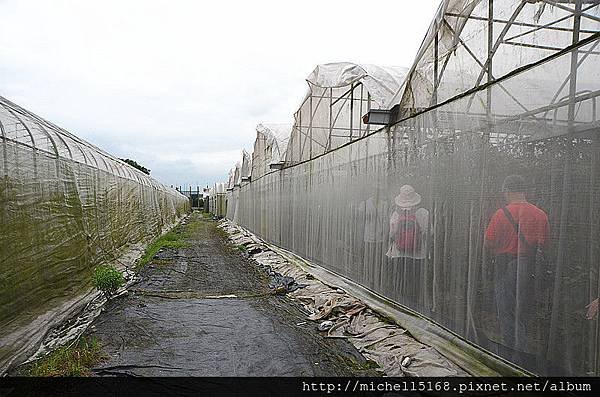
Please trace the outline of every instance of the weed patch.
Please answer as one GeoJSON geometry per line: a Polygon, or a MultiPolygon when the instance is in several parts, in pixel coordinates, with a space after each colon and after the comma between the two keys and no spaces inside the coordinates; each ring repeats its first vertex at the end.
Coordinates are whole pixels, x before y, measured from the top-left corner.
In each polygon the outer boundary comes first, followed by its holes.
{"type": "Polygon", "coordinates": [[[59,348],[48,355],[36,361],[22,371],[20,375],[38,377],[46,377],[91,376],[90,368],[101,361],[105,358],[98,340],[93,337],[86,338],[82,336],[77,343],[69,347],[65,346],[59,348]]]}
{"type": "Polygon", "coordinates": [[[170,248],[174,249],[186,247],[184,236],[179,230],[173,230],[161,236],[146,248],[144,255],[139,259],[135,266],[135,270],[138,271],[149,263],[159,250],[165,248],[170,248]]]}
{"type": "Polygon", "coordinates": [[[374,361],[367,359],[363,362],[359,363],[356,358],[352,357],[342,357],[348,367],[352,368],[354,370],[361,371],[367,371],[373,369],[377,370],[382,368],[374,361]]]}
{"type": "Polygon", "coordinates": [[[95,269],[92,278],[93,285],[100,291],[101,291],[106,295],[112,295],[116,291],[123,285],[125,281],[123,276],[114,266],[110,265],[103,265],[105,266],[100,266],[95,269]]]}

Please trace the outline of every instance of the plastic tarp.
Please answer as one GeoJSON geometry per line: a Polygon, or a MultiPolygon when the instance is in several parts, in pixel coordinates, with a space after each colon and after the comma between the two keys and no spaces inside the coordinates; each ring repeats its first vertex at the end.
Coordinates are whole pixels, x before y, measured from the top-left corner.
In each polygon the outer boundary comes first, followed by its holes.
{"type": "Polygon", "coordinates": [[[390,101],[403,85],[408,69],[401,67],[384,67],[372,65],[364,65],[343,62],[318,65],[307,79],[308,91],[298,110],[294,113],[294,123],[286,154],[286,164],[293,164],[313,158],[347,143],[359,139],[373,131],[371,125],[363,123],[362,116],[372,109],[390,109],[394,104],[390,101]]]}
{"type": "Polygon", "coordinates": [[[208,212],[209,212],[218,217],[226,217],[226,193],[227,183],[221,182],[217,182],[211,187],[209,191],[209,195],[206,199],[208,204],[208,212]]]}
{"type": "Polygon", "coordinates": [[[129,247],[152,238],[178,219],[190,207],[187,198],[80,138],[5,99],[0,96],[0,330],[0,373],[13,362],[18,363],[34,351],[47,331],[70,312],[90,298],[92,270],[98,265],[111,262],[122,256],[129,247]]]}
{"type": "Polygon", "coordinates": [[[241,163],[237,162],[239,163],[236,163],[234,171],[234,186],[238,186],[241,185],[242,179],[242,170],[241,163]]]}
{"type": "Polygon", "coordinates": [[[289,124],[282,124],[266,123],[257,125],[256,130],[256,137],[252,157],[252,166],[251,177],[255,180],[261,177],[267,173],[271,172],[270,165],[283,163],[285,159],[285,154],[292,126],[289,124]]]}
{"type": "MultiPolygon", "coordinates": [[[[546,1],[494,1],[492,10],[495,20],[490,31],[488,21],[489,9],[487,0],[443,0],[419,51],[406,83],[390,101],[397,103],[401,102],[402,108],[412,112],[429,107],[508,75],[514,71],[558,54],[573,43],[573,33],[575,6],[564,2],[546,1]],[[489,39],[492,43],[493,62],[487,62],[489,39]]],[[[496,114],[502,114],[502,107],[517,107],[520,112],[556,103],[568,96],[570,76],[570,58],[564,56],[561,64],[520,81],[518,86],[513,86],[509,83],[499,83],[493,99],[496,114]]],[[[599,15],[596,2],[581,2],[583,15],[578,22],[580,26],[577,41],[583,40],[598,32],[599,15]]],[[[464,111],[476,114],[484,112],[486,98],[479,97],[467,103],[464,111]]],[[[597,54],[583,51],[578,58],[580,71],[593,66],[597,54]]],[[[577,85],[598,88],[597,80],[587,78],[587,73],[579,73],[577,85]]]]}
{"type": "MultiPolygon", "coordinates": [[[[598,2],[575,2],[496,0],[491,1],[443,1],[405,83],[393,101],[400,101],[400,118],[387,127],[335,148],[326,145],[312,154],[302,150],[293,132],[287,154],[294,153],[287,167],[233,191],[234,221],[266,240],[349,279],[437,323],[484,352],[490,352],[529,371],[544,375],[600,375],[600,329],[593,302],[600,296],[600,195],[600,140],[597,133],[600,122],[597,112],[600,44],[600,6],[598,2]],[[411,185],[420,198],[413,207],[426,211],[413,235],[426,256],[387,254],[407,240],[399,240],[398,214],[404,185],[411,185]],[[504,181],[513,174],[522,177],[519,197],[503,192],[504,181]],[[530,229],[523,243],[501,209],[510,203],[517,229],[526,230],[536,224],[539,230],[530,229]],[[503,248],[498,242],[503,239],[511,246],[503,248]],[[526,213],[539,215],[533,222],[526,213]]],[[[297,125],[307,125],[304,113],[296,117],[297,125]]],[[[313,110],[320,99],[312,95],[313,110]]]]}
{"type": "Polygon", "coordinates": [[[227,185],[227,189],[233,189],[233,188],[235,184],[235,168],[232,168],[229,172],[227,185]]]}
{"type": "Polygon", "coordinates": [[[245,150],[243,150],[242,155],[242,162],[240,171],[241,175],[241,182],[245,182],[251,177],[252,163],[252,158],[250,154],[245,150]]]}
{"type": "Polygon", "coordinates": [[[272,144],[271,151],[271,160],[269,165],[274,164],[282,164],[285,160],[286,154],[292,128],[292,124],[269,124],[268,127],[272,133],[274,140],[272,144]]]}

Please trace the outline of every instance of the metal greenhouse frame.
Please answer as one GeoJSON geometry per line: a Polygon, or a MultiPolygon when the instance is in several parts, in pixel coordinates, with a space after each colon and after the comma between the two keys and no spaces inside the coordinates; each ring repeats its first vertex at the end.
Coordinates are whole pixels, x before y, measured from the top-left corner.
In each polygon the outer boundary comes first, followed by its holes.
{"type": "Polygon", "coordinates": [[[402,86],[407,69],[398,67],[383,67],[372,65],[360,65],[349,63],[319,64],[307,79],[309,89],[299,108],[294,115],[294,122],[286,154],[286,164],[293,164],[311,159],[345,144],[364,137],[373,131],[372,125],[363,123],[362,116],[372,109],[386,109],[389,105],[389,99],[402,86]]]}

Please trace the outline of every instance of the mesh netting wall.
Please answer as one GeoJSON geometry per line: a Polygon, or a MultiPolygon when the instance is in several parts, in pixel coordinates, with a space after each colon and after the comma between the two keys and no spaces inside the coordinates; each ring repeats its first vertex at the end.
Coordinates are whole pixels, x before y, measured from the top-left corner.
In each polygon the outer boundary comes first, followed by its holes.
{"type": "Polygon", "coordinates": [[[205,205],[205,210],[210,213],[218,217],[226,217],[226,183],[219,182],[214,184],[213,188],[209,188],[209,195],[205,199],[206,207],[205,205]]]}
{"type": "Polygon", "coordinates": [[[0,372],[18,355],[26,354],[63,313],[74,307],[91,289],[91,273],[97,265],[113,261],[122,254],[127,246],[157,236],[165,226],[171,224],[188,209],[189,203],[187,198],[67,132],[0,97],[0,130],[1,134],[0,187],[0,372]]]}
{"type": "MultiPolygon", "coordinates": [[[[228,217],[262,237],[361,284],[440,323],[466,339],[525,368],[540,374],[579,375],[600,374],[598,319],[586,319],[586,305],[599,296],[600,214],[600,142],[595,102],[596,91],[590,91],[590,82],[597,81],[598,64],[580,63],[577,92],[546,107],[535,91],[528,91],[519,103],[534,110],[525,112],[518,106],[502,106],[512,100],[505,91],[517,93],[544,75],[570,70],[573,50],[564,53],[485,88],[420,113],[358,141],[301,164],[270,173],[228,193],[228,217]],[[501,330],[496,289],[504,273],[491,251],[484,246],[484,235],[493,214],[506,203],[501,188],[506,175],[520,174],[526,182],[526,199],[547,213],[551,230],[543,259],[536,260],[534,267],[516,275],[516,338],[509,338],[501,330]],[[419,205],[429,213],[422,231],[424,255],[419,258],[390,256],[393,239],[390,230],[400,186],[411,184],[423,199],[419,205]],[[486,112],[486,98],[493,98],[498,113],[486,112]]],[[[599,41],[597,36],[576,48],[581,54],[591,53],[599,41]]]]}

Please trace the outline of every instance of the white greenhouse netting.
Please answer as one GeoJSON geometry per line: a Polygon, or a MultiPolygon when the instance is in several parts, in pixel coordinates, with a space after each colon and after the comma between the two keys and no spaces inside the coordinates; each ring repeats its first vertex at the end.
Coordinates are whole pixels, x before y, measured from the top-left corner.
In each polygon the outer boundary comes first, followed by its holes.
{"type": "Polygon", "coordinates": [[[252,157],[252,161],[251,180],[255,180],[270,172],[272,166],[283,165],[285,158],[285,153],[288,143],[292,126],[291,124],[268,124],[259,124],[256,128],[256,137],[252,157]]]}
{"type": "Polygon", "coordinates": [[[401,104],[395,123],[376,132],[365,132],[352,143],[342,146],[292,131],[285,168],[229,191],[228,217],[263,238],[353,280],[441,324],[467,340],[533,372],[546,375],[600,375],[600,331],[595,303],[600,293],[600,137],[596,100],[600,94],[600,7],[597,1],[444,0],[403,86],[385,106],[401,104]],[[298,144],[297,136],[323,145],[298,144]]]}
{"type": "Polygon", "coordinates": [[[241,177],[241,181],[239,182],[246,182],[250,180],[252,168],[252,158],[250,154],[248,152],[244,150],[242,154],[242,163],[240,171],[241,177]]]}
{"type": "Polygon", "coordinates": [[[226,183],[218,182],[213,185],[209,190],[207,197],[205,197],[206,208],[207,212],[209,212],[218,217],[226,217],[226,193],[227,185],[226,183]]]}
{"type": "Polygon", "coordinates": [[[0,194],[0,374],[12,362],[24,359],[61,315],[76,306],[91,290],[91,273],[96,266],[113,261],[120,256],[129,245],[144,241],[160,234],[163,228],[175,222],[190,207],[187,198],[112,156],[57,126],[0,97],[1,175],[0,194]]]}
{"type": "Polygon", "coordinates": [[[235,168],[231,168],[229,172],[227,186],[227,190],[232,189],[234,188],[235,182],[235,168]]]}
{"type": "Polygon", "coordinates": [[[361,138],[373,131],[372,126],[363,123],[362,116],[371,109],[387,109],[391,107],[390,99],[400,90],[408,70],[400,67],[383,67],[372,65],[360,65],[344,62],[318,65],[307,79],[309,89],[299,108],[294,115],[294,123],[285,158],[288,165],[311,159],[335,148],[361,138]]]}
{"type": "Polygon", "coordinates": [[[234,186],[241,186],[242,180],[242,167],[240,162],[236,163],[234,170],[234,179],[233,177],[234,186]]]}
{"type": "Polygon", "coordinates": [[[239,188],[242,184],[241,173],[241,163],[237,162],[235,166],[230,173],[230,178],[226,195],[226,210],[227,218],[235,222],[239,221],[238,220],[238,207],[239,199],[239,188]]]}

